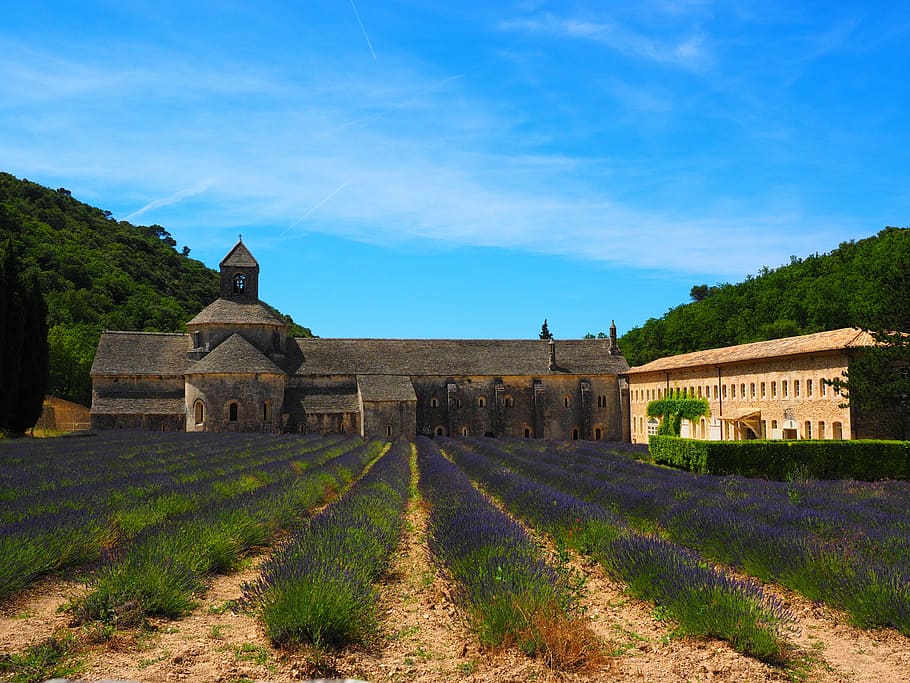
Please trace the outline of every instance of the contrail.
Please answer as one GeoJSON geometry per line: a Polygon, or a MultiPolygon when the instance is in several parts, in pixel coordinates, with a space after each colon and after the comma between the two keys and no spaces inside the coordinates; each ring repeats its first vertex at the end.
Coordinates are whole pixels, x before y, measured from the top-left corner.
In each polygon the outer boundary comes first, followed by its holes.
{"type": "Polygon", "coordinates": [[[206,191],[212,184],[212,180],[205,180],[192,187],[181,190],[167,197],[152,201],[139,209],[131,213],[123,218],[124,221],[130,221],[143,214],[151,210],[176,203],[186,198],[200,194],[206,191]]]}
{"type": "Polygon", "coordinates": [[[356,6],[354,0],[350,0],[350,2],[352,9],[360,27],[362,33],[368,45],[370,51],[375,62],[377,59],[376,54],[369,38],[363,24],[356,6]]]}
{"type": "Polygon", "coordinates": [[[306,219],[311,214],[330,200],[344,188],[349,183],[345,181],[334,190],[315,205],[309,209],[296,221],[290,225],[282,232],[280,236],[284,236],[288,232],[306,219]]]}

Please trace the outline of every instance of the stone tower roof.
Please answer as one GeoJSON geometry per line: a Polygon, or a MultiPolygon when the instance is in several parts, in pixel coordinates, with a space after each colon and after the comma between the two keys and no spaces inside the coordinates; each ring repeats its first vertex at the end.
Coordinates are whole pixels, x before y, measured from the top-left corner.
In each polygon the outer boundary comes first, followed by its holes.
{"type": "Polygon", "coordinates": [[[200,312],[191,320],[187,323],[187,327],[207,324],[212,325],[243,325],[262,324],[286,326],[286,322],[276,315],[259,301],[252,303],[245,303],[223,298],[219,298],[200,312]]]}
{"type": "Polygon", "coordinates": [[[284,375],[284,371],[277,367],[274,363],[240,335],[235,333],[187,370],[186,374],[269,374],[284,375]]]}
{"type": "Polygon", "coordinates": [[[235,267],[244,268],[250,268],[259,267],[258,263],[251,253],[241,240],[236,244],[220,263],[220,267],[226,267],[231,268],[235,267]]]}

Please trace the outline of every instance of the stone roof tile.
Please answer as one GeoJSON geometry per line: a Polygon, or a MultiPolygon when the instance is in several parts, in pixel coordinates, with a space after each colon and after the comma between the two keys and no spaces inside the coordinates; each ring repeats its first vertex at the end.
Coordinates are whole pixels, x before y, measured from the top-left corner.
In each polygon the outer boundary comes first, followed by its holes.
{"type": "Polygon", "coordinates": [[[459,376],[545,376],[558,373],[582,375],[624,373],[629,367],[622,355],[609,355],[609,340],[556,340],[557,370],[550,371],[548,342],[539,340],[423,340],[298,338],[294,340],[304,358],[296,375],[325,374],[459,376]]]}
{"type": "Polygon", "coordinates": [[[866,347],[874,345],[875,341],[869,333],[857,328],[843,328],[836,330],[707,350],[661,358],[641,366],[632,367],[627,374],[639,374],[706,365],[716,365],[752,361],[768,358],[780,357],[866,347]]]}
{"type": "Polygon", "coordinates": [[[104,331],[101,336],[90,373],[93,376],[130,375],[147,375],[182,376],[191,363],[186,356],[192,342],[187,334],[104,331]]]}
{"type": "Polygon", "coordinates": [[[187,323],[187,327],[205,324],[233,325],[256,324],[263,324],[287,326],[286,322],[276,315],[261,302],[251,303],[241,303],[227,299],[219,298],[203,310],[187,323]]]}
{"type": "Polygon", "coordinates": [[[245,245],[240,240],[224,258],[221,262],[219,267],[257,267],[259,264],[245,245]]]}
{"type": "Polygon", "coordinates": [[[92,403],[91,414],[118,415],[185,415],[184,399],[152,398],[111,398],[97,397],[92,403]]]}
{"type": "Polygon", "coordinates": [[[405,375],[357,375],[357,382],[361,397],[364,402],[389,401],[416,401],[416,394],[412,383],[409,377],[405,375]]]}
{"type": "Polygon", "coordinates": [[[286,373],[239,334],[235,333],[187,370],[187,374],[275,374],[282,375],[286,373]]]}

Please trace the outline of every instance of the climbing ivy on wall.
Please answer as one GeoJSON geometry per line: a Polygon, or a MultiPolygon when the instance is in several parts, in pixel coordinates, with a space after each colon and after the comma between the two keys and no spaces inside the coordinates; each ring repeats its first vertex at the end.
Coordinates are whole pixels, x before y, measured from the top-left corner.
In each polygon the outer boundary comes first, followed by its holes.
{"type": "Polygon", "coordinates": [[[707,400],[703,398],[687,398],[681,390],[669,391],[666,397],[649,402],[647,408],[647,417],[661,417],[658,435],[679,436],[682,418],[693,421],[701,417],[710,417],[710,407],[707,400]]]}

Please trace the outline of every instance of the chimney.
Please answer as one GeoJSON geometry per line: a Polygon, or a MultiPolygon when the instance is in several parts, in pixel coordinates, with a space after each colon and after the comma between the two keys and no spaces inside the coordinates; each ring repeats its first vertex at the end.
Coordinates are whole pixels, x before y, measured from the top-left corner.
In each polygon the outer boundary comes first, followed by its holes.
{"type": "Polygon", "coordinates": [[[557,370],[556,357],[556,346],[555,341],[551,337],[548,343],[549,355],[549,370],[557,370]]]}
{"type": "Polygon", "coordinates": [[[610,347],[609,351],[610,355],[619,355],[620,351],[617,342],[617,331],[615,323],[615,320],[611,321],[610,332],[610,347]]]}

